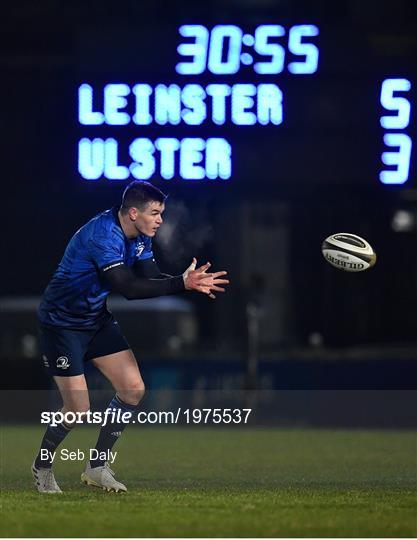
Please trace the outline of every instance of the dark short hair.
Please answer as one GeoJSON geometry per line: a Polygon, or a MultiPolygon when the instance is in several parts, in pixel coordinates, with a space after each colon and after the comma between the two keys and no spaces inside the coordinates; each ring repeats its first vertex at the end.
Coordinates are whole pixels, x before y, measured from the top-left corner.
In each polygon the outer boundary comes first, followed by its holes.
{"type": "Polygon", "coordinates": [[[167,197],[163,192],[149,182],[143,181],[132,181],[126,188],[123,194],[122,199],[121,211],[126,212],[131,207],[135,207],[142,211],[144,210],[147,204],[154,201],[164,203],[167,197]]]}

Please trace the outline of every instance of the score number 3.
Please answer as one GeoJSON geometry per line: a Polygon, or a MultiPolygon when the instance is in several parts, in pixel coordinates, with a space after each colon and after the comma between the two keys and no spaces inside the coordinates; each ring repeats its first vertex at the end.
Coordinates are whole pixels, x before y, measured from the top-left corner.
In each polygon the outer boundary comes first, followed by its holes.
{"type": "Polygon", "coordinates": [[[383,138],[384,144],[388,147],[395,147],[399,150],[388,152],[383,152],[381,158],[384,164],[390,166],[395,166],[395,169],[381,171],[379,177],[380,181],[385,184],[403,184],[408,180],[409,176],[410,163],[412,146],[412,140],[408,135],[397,131],[405,129],[409,126],[411,111],[411,106],[409,100],[405,97],[400,97],[393,94],[396,92],[408,92],[411,88],[410,80],[403,78],[384,80],[381,87],[380,102],[386,111],[396,111],[396,115],[386,115],[381,117],[380,122],[381,126],[387,130],[397,130],[393,133],[386,133],[383,138]]]}

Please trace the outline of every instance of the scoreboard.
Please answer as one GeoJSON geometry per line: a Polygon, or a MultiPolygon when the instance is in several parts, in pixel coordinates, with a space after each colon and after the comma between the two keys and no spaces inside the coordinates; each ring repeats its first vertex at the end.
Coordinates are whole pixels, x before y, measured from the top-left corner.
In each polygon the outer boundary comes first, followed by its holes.
{"type": "Polygon", "coordinates": [[[322,182],[370,185],[413,185],[416,176],[415,155],[415,117],[413,113],[417,80],[417,64],[408,48],[396,55],[373,47],[365,35],[356,37],[356,46],[346,41],[346,33],[316,21],[296,21],[284,24],[278,21],[253,25],[234,22],[211,24],[173,22],[157,39],[145,33],[132,48],[132,40],[115,39],[111,55],[98,45],[94,56],[84,58],[73,93],[77,114],[75,119],[77,139],[74,143],[78,176],[82,181],[115,182],[136,179],[217,184],[254,182],[287,185],[322,182]]]}

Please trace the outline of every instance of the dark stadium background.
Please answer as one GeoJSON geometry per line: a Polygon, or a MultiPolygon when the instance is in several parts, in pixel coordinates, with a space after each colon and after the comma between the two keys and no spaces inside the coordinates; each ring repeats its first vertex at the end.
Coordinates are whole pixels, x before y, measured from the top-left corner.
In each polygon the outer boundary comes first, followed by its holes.
{"type": "MultiPolygon", "coordinates": [[[[153,2],[35,2],[19,0],[1,7],[6,16],[1,22],[2,122],[2,249],[0,314],[2,385],[5,389],[41,389],[50,385],[42,371],[36,339],[35,305],[53,272],[71,235],[96,213],[118,203],[126,182],[88,182],[78,177],[75,150],[82,129],[77,125],[76,90],[81,81],[141,81],[143,68],[149,80],[175,82],[175,32],[179,23],[200,21],[209,26],[223,21],[252,26],[267,21],[288,23],[313,22],[320,27],[320,65],[318,74],[307,80],[312,96],[303,95],[303,82],[290,79],[285,91],[295,116],[300,106],[307,116],[274,131],[262,127],[233,134],[236,165],[232,182],[195,182],[151,180],[170,195],[165,222],[176,226],[171,241],[157,241],[156,254],[165,272],[181,273],[195,255],[201,263],[210,260],[216,269],[228,269],[231,281],[228,291],[214,302],[194,294],[158,302],[117,302],[114,309],[139,360],[148,388],[208,392],[212,390],[324,390],[375,391],[374,412],[368,415],[347,406],[339,417],[311,412],[310,405],[293,413],[298,422],[340,424],[410,425],[415,421],[411,413],[417,361],[417,194],[415,157],[417,62],[415,5],[412,1],[382,2],[273,1],[153,2]],[[383,186],[377,179],[382,149],[378,99],[381,80],[391,76],[408,76],[413,82],[411,128],[414,140],[410,180],[403,186],[383,186]],[[362,274],[349,274],[332,269],[324,260],[319,249],[324,238],[334,232],[352,232],[368,238],[379,255],[376,268],[362,274]],[[281,168],[275,156],[282,145],[297,163],[296,172],[281,168]],[[153,60],[139,55],[134,44],[146,34],[153,60]],[[399,414],[385,414],[386,391],[400,397],[389,402],[399,414]],[[238,166],[249,148],[251,167],[238,166]],[[401,231],[396,225],[401,216],[407,221],[401,231]],[[314,143],[308,134],[314,123],[314,143]],[[321,168],[312,156],[321,156],[321,168]]],[[[99,385],[95,372],[88,374],[99,385]]]]}

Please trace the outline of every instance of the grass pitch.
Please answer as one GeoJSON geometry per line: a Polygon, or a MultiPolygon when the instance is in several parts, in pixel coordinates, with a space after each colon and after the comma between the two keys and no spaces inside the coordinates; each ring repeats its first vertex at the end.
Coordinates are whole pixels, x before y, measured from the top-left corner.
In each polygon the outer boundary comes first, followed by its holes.
{"type": "MultiPolygon", "coordinates": [[[[129,493],[117,494],[89,489],[78,482],[84,463],[58,461],[54,468],[57,480],[64,491],[63,495],[41,495],[34,491],[29,469],[43,432],[39,427],[16,426],[1,428],[1,474],[2,496],[0,534],[11,537],[230,537],[417,537],[416,472],[416,434],[410,431],[287,430],[279,429],[158,429],[130,427],[117,445],[118,457],[113,467],[119,479],[127,485],[129,493]]],[[[63,446],[71,450],[94,447],[97,432],[95,428],[83,427],[70,434],[63,446]]]]}

